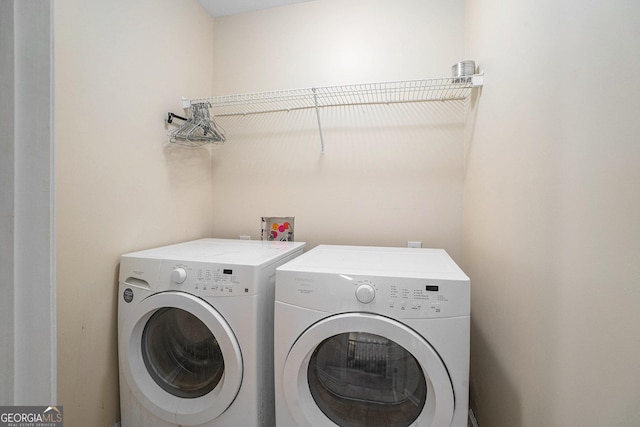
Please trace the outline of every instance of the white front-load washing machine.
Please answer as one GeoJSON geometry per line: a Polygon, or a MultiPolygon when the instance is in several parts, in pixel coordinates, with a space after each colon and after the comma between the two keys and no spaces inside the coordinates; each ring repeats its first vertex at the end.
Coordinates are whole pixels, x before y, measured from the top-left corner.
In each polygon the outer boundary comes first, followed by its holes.
{"type": "Polygon", "coordinates": [[[118,328],[122,427],[227,426],[270,427],[274,425],[273,370],[273,313],[275,268],[301,254],[305,243],[214,239],[203,239],[129,254],[121,256],[118,313],[118,328]]]}
{"type": "Polygon", "coordinates": [[[467,426],[470,335],[470,280],[444,250],[432,249],[331,246],[321,245],[276,269],[275,345],[276,426],[281,427],[348,427],[391,426],[463,427],[467,426]]]}

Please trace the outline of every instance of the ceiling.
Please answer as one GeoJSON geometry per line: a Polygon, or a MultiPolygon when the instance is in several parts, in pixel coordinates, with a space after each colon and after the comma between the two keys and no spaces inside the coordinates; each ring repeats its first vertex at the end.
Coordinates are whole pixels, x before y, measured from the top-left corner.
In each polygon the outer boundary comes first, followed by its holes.
{"type": "Polygon", "coordinates": [[[305,2],[310,0],[198,0],[200,4],[204,7],[209,14],[215,17],[226,16],[235,14],[276,7],[305,2]]]}

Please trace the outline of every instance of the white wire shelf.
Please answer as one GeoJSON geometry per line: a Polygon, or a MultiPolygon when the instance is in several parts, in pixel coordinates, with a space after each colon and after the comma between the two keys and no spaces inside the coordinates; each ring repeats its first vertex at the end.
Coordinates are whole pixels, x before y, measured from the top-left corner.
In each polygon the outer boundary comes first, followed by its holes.
{"type": "Polygon", "coordinates": [[[185,98],[183,107],[187,108],[193,103],[208,102],[210,106],[212,116],[217,117],[258,114],[330,107],[420,102],[462,100],[467,98],[474,87],[481,86],[483,82],[483,74],[477,74],[469,77],[443,78],[335,86],[228,95],[187,100],[185,98]]]}
{"type": "Polygon", "coordinates": [[[188,108],[193,104],[207,104],[213,117],[249,115],[309,109],[315,109],[321,145],[321,153],[324,153],[324,142],[319,110],[328,107],[393,104],[404,103],[464,100],[468,98],[475,87],[483,86],[483,73],[470,76],[439,78],[390,82],[334,86],[218,96],[205,98],[191,99],[183,98],[183,108],[188,108]]]}

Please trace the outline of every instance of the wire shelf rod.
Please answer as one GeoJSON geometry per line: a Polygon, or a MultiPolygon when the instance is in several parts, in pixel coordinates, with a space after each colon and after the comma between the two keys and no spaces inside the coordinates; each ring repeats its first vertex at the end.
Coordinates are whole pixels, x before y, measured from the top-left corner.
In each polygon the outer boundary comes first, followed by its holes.
{"type": "MultiPolygon", "coordinates": [[[[457,101],[461,101],[466,99],[466,96],[462,96],[458,97],[452,97],[433,99],[409,101],[390,101],[370,102],[348,103],[340,103],[320,105],[317,107],[320,109],[326,108],[347,107],[373,105],[385,105],[404,104],[419,103],[434,102],[457,101]]],[[[316,109],[315,104],[310,106],[290,107],[278,109],[255,110],[244,112],[236,112],[215,114],[215,117],[223,117],[246,116],[263,114],[288,112],[312,109],[316,109]]]]}

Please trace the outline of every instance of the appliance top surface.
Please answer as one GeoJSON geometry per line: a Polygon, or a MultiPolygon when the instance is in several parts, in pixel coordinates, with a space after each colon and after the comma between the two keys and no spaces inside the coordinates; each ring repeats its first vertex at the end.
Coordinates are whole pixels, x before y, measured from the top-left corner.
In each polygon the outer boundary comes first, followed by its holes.
{"type": "Polygon", "coordinates": [[[392,277],[437,278],[455,280],[470,280],[447,253],[442,249],[384,247],[348,246],[320,245],[278,268],[281,271],[340,274],[368,275],[392,277]]]}
{"type": "Polygon", "coordinates": [[[181,261],[235,264],[257,266],[272,262],[304,248],[305,242],[292,242],[226,239],[205,238],[197,240],[129,253],[122,256],[133,258],[166,259],[181,261]]]}

